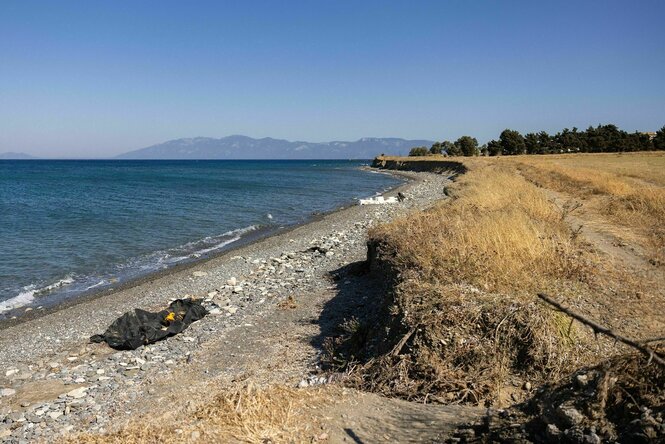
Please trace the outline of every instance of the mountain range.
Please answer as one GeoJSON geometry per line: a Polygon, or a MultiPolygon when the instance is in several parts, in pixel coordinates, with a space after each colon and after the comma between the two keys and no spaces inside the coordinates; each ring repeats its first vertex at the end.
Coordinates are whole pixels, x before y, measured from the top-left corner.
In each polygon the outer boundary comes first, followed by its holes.
{"type": "Polygon", "coordinates": [[[3,152],[5,153],[0,153],[0,160],[18,160],[33,159],[35,158],[31,156],[24,153],[12,152],[3,152]]]}
{"type": "Polygon", "coordinates": [[[356,141],[339,141],[315,143],[268,138],[255,139],[247,136],[236,135],[220,138],[201,137],[177,139],[121,154],[116,159],[275,159],[370,159],[382,153],[399,154],[407,154],[409,149],[416,146],[430,146],[434,142],[426,140],[407,140],[399,138],[362,138],[356,141]]]}

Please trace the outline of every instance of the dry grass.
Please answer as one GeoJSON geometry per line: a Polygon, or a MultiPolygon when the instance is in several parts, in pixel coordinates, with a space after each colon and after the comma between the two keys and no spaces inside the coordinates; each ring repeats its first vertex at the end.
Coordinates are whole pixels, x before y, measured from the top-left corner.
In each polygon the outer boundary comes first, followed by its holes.
{"type": "Polygon", "coordinates": [[[577,347],[583,340],[576,329],[569,330],[566,320],[533,299],[537,291],[573,292],[583,288],[591,267],[564,218],[565,212],[550,201],[542,190],[498,162],[474,165],[457,181],[452,190],[453,200],[374,229],[370,234],[370,241],[376,243],[390,275],[398,277],[388,318],[372,320],[347,337],[338,340],[336,350],[346,355],[341,357],[332,350],[330,356],[352,369],[349,381],[363,388],[409,399],[449,402],[501,403],[501,389],[514,377],[535,382],[557,377],[589,356],[577,347]]]}
{"type": "Polygon", "coordinates": [[[649,251],[652,262],[665,265],[665,153],[640,153],[617,155],[586,155],[539,157],[520,156],[506,161],[516,163],[525,176],[539,185],[583,199],[594,199],[599,212],[613,222],[628,228],[638,236],[643,238],[642,247],[649,251]]]}
{"type": "Polygon", "coordinates": [[[415,213],[406,218],[381,227],[370,233],[370,237],[384,240],[396,250],[395,260],[399,268],[417,269],[421,281],[445,284],[468,283],[490,291],[531,289],[540,285],[545,276],[558,276],[573,277],[583,272],[569,228],[562,220],[562,210],[548,200],[543,192],[525,180],[500,166],[489,165],[478,170],[469,172],[458,181],[455,201],[442,203],[430,211],[415,213]]]}
{"type": "Polygon", "coordinates": [[[250,386],[224,390],[219,388],[219,394],[211,401],[191,412],[183,412],[175,417],[151,418],[135,422],[118,432],[103,435],[95,434],[81,434],[69,437],[64,442],[85,444],[189,442],[206,443],[220,443],[237,442],[258,444],[316,442],[321,433],[320,418],[316,418],[316,410],[340,397],[336,389],[330,387],[320,388],[296,389],[285,386],[256,387],[250,386]]]}

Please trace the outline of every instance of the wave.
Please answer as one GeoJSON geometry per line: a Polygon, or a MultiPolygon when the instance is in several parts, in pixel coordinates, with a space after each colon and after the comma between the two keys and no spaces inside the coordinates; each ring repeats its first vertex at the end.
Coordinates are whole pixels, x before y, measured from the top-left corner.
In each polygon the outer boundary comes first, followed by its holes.
{"type": "Polygon", "coordinates": [[[0,314],[23,307],[36,304],[39,297],[51,296],[59,292],[66,292],[70,294],[79,294],[91,290],[103,288],[119,282],[142,276],[171,266],[198,258],[209,253],[221,250],[225,247],[241,239],[243,235],[261,228],[257,225],[251,225],[246,227],[228,231],[219,235],[206,237],[171,249],[159,251],[143,256],[131,259],[126,262],[112,266],[108,273],[83,276],[68,275],[64,278],[43,287],[33,284],[22,288],[16,296],[0,302],[0,314]]]}
{"type": "Polygon", "coordinates": [[[36,296],[47,294],[75,282],[73,275],[70,275],[52,284],[39,288],[35,285],[31,285],[24,287],[18,295],[5,301],[0,301],[0,313],[1,313],[32,304],[34,301],[36,296]]]}

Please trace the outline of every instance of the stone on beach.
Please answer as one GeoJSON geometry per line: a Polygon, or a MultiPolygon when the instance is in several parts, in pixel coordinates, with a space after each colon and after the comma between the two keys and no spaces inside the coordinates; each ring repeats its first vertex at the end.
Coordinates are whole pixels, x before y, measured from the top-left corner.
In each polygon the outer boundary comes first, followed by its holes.
{"type": "Polygon", "coordinates": [[[13,396],[16,394],[16,390],[11,388],[4,388],[0,389],[0,397],[8,397],[13,396]]]}
{"type": "Polygon", "coordinates": [[[81,387],[76,389],[72,390],[66,394],[69,397],[76,399],[80,399],[86,396],[88,391],[89,387],[81,387]]]}

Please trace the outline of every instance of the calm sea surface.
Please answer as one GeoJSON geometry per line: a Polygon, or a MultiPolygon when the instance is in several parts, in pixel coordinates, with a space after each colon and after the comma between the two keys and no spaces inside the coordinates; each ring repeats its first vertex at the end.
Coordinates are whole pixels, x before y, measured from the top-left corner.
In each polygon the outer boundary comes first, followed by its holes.
{"type": "Polygon", "coordinates": [[[0,314],[21,306],[47,304],[97,288],[103,288],[180,263],[189,261],[226,248],[245,236],[306,221],[315,212],[327,211],[394,186],[399,182],[390,176],[358,170],[363,161],[0,161],[0,314]]]}

